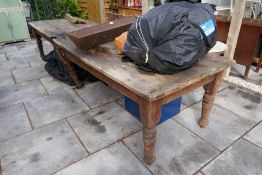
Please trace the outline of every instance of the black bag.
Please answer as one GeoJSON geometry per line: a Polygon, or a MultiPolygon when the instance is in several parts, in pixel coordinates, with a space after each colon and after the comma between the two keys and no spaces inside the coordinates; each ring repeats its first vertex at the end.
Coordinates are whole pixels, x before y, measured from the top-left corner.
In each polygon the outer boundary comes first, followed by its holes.
{"type": "Polygon", "coordinates": [[[138,19],[130,28],[128,32],[128,36],[123,51],[124,58],[130,59],[132,61],[140,68],[146,71],[156,72],[166,74],[172,74],[191,67],[216,44],[217,28],[214,15],[215,8],[212,5],[206,4],[183,2],[173,2],[154,8],[138,19]]]}
{"type": "MultiPolygon", "coordinates": [[[[57,79],[71,86],[75,85],[74,81],[73,81],[68,72],[68,71],[60,60],[56,51],[51,51],[49,54],[43,57],[43,60],[47,62],[45,65],[45,68],[49,75],[56,79],[57,79]]],[[[90,82],[94,82],[98,80],[98,79],[93,76],[81,68],[74,64],[73,63],[74,69],[80,81],[85,80],[86,80],[90,82]]]]}

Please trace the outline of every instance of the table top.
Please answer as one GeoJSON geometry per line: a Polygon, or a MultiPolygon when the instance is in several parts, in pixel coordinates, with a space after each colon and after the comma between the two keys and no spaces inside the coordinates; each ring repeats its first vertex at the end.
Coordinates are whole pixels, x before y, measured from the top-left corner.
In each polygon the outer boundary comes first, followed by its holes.
{"type": "Polygon", "coordinates": [[[96,23],[95,22],[87,21],[87,23],[83,24],[74,24],[64,19],[54,19],[56,20],[51,20],[35,21],[29,22],[29,25],[36,30],[47,37],[52,38],[56,38],[65,35],[65,33],[71,32],[77,30],[88,27],[96,25],[96,23]]]}
{"type": "Polygon", "coordinates": [[[54,43],[61,48],[74,55],[77,59],[81,59],[83,63],[101,73],[112,80],[123,86],[142,97],[151,101],[160,99],[168,95],[184,88],[200,81],[206,78],[224,70],[227,66],[231,66],[234,62],[223,57],[216,56],[216,57],[207,56],[201,59],[198,64],[192,67],[192,68],[173,75],[164,75],[153,73],[146,72],[139,69],[131,62],[126,63],[121,61],[121,56],[117,54],[114,42],[107,43],[86,51],[78,49],[67,37],[54,39],[54,43]]]}

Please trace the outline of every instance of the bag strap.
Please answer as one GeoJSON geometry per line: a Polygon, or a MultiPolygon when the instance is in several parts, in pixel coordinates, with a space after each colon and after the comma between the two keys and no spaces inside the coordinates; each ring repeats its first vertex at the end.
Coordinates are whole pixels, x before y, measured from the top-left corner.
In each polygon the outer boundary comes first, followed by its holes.
{"type": "Polygon", "coordinates": [[[191,23],[192,25],[198,29],[199,29],[200,32],[203,37],[203,39],[207,47],[211,48],[211,46],[208,40],[208,38],[203,30],[199,25],[192,22],[191,23]]]}

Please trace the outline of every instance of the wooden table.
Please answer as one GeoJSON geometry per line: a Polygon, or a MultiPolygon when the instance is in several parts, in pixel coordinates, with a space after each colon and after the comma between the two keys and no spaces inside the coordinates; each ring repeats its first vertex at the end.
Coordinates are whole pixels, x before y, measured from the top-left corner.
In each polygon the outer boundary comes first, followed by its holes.
{"type": "Polygon", "coordinates": [[[56,49],[69,71],[77,86],[81,88],[82,84],[78,79],[72,67],[73,62],[107,84],[138,103],[140,106],[140,113],[142,118],[143,124],[144,152],[144,161],[148,164],[152,164],[154,161],[154,147],[156,139],[157,125],[160,119],[160,110],[161,106],[201,86],[204,86],[205,92],[203,99],[202,113],[199,122],[200,127],[206,127],[208,123],[208,119],[211,108],[215,99],[215,95],[220,86],[224,70],[233,64],[231,61],[222,57],[207,57],[203,59],[195,66],[190,69],[174,75],[163,75],[145,72],[138,69],[136,67],[133,63],[123,63],[120,56],[116,54],[115,43],[108,43],[87,51],[80,50],[66,37],[54,39],[54,44],[56,49]]]}
{"type": "MultiPolygon", "coordinates": [[[[248,75],[254,58],[256,58],[257,66],[256,72],[258,72],[262,63],[262,54],[261,50],[262,46],[262,20],[256,19],[243,19],[243,20],[235,52],[234,57],[237,63],[246,66],[246,69],[244,75],[244,79],[248,78],[248,75]]],[[[224,42],[226,42],[230,25],[230,21],[231,21],[230,17],[220,16],[216,16],[216,21],[218,28],[218,40],[224,42]]]]}
{"type": "Polygon", "coordinates": [[[33,31],[34,34],[36,39],[40,54],[41,57],[45,56],[44,55],[43,47],[41,37],[45,38],[47,40],[52,43],[52,41],[53,39],[58,37],[63,36],[67,33],[70,32],[77,30],[95,25],[97,24],[95,23],[90,21],[86,21],[86,24],[74,24],[64,19],[54,19],[56,20],[51,20],[35,21],[29,22],[29,26],[32,27],[33,31]]]}

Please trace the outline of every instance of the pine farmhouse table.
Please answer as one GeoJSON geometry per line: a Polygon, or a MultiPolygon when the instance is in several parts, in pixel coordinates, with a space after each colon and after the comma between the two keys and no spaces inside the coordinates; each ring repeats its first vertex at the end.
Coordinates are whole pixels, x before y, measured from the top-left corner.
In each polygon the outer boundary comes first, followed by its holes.
{"type": "Polygon", "coordinates": [[[38,47],[40,54],[41,58],[42,57],[44,56],[44,52],[41,38],[43,37],[44,38],[50,42],[52,44],[53,44],[52,40],[55,38],[62,36],[64,36],[66,33],[71,32],[77,30],[95,25],[97,24],[94,22],[88,21],[87,20],[85,24],[74,24],[64,19],[55,19],[53,20],[49,20],[35,21],[29,22],[29,25],[32,29],[37,42],[38,47]]]}
{"type": "Polygon", "coordinates": [[[82,86],[72,66],[72,63],[76,64],[93,75],[113,88],[137,102],[140,106],[140,113],[142,117],[143,127],[144,151],[144,162],[151,165],[155,160],[154,153],[154,147],[156,140],[157,124],[160,119],[160,109],[162,105],[167,103],[199,87],[204,86],[205,92],[203,99],[202,112],[199,122],[200,127],[206,127],[208,123],[208,119],[215,97],[216,93],[220,86],[225,69],[232,65],[235,62],[220,56],[207,56],[201,59],[199,63],[190,69],[184,71],[174,75],[163,75],[141,71],[132,63],[123,63],[120,56],[117,53],[113,42],[108,43],[89,50],[80,50],[66,36],[53,39],[55,48],[58,53],[60,58],[64,63],[78,88],[82,86]]]}

